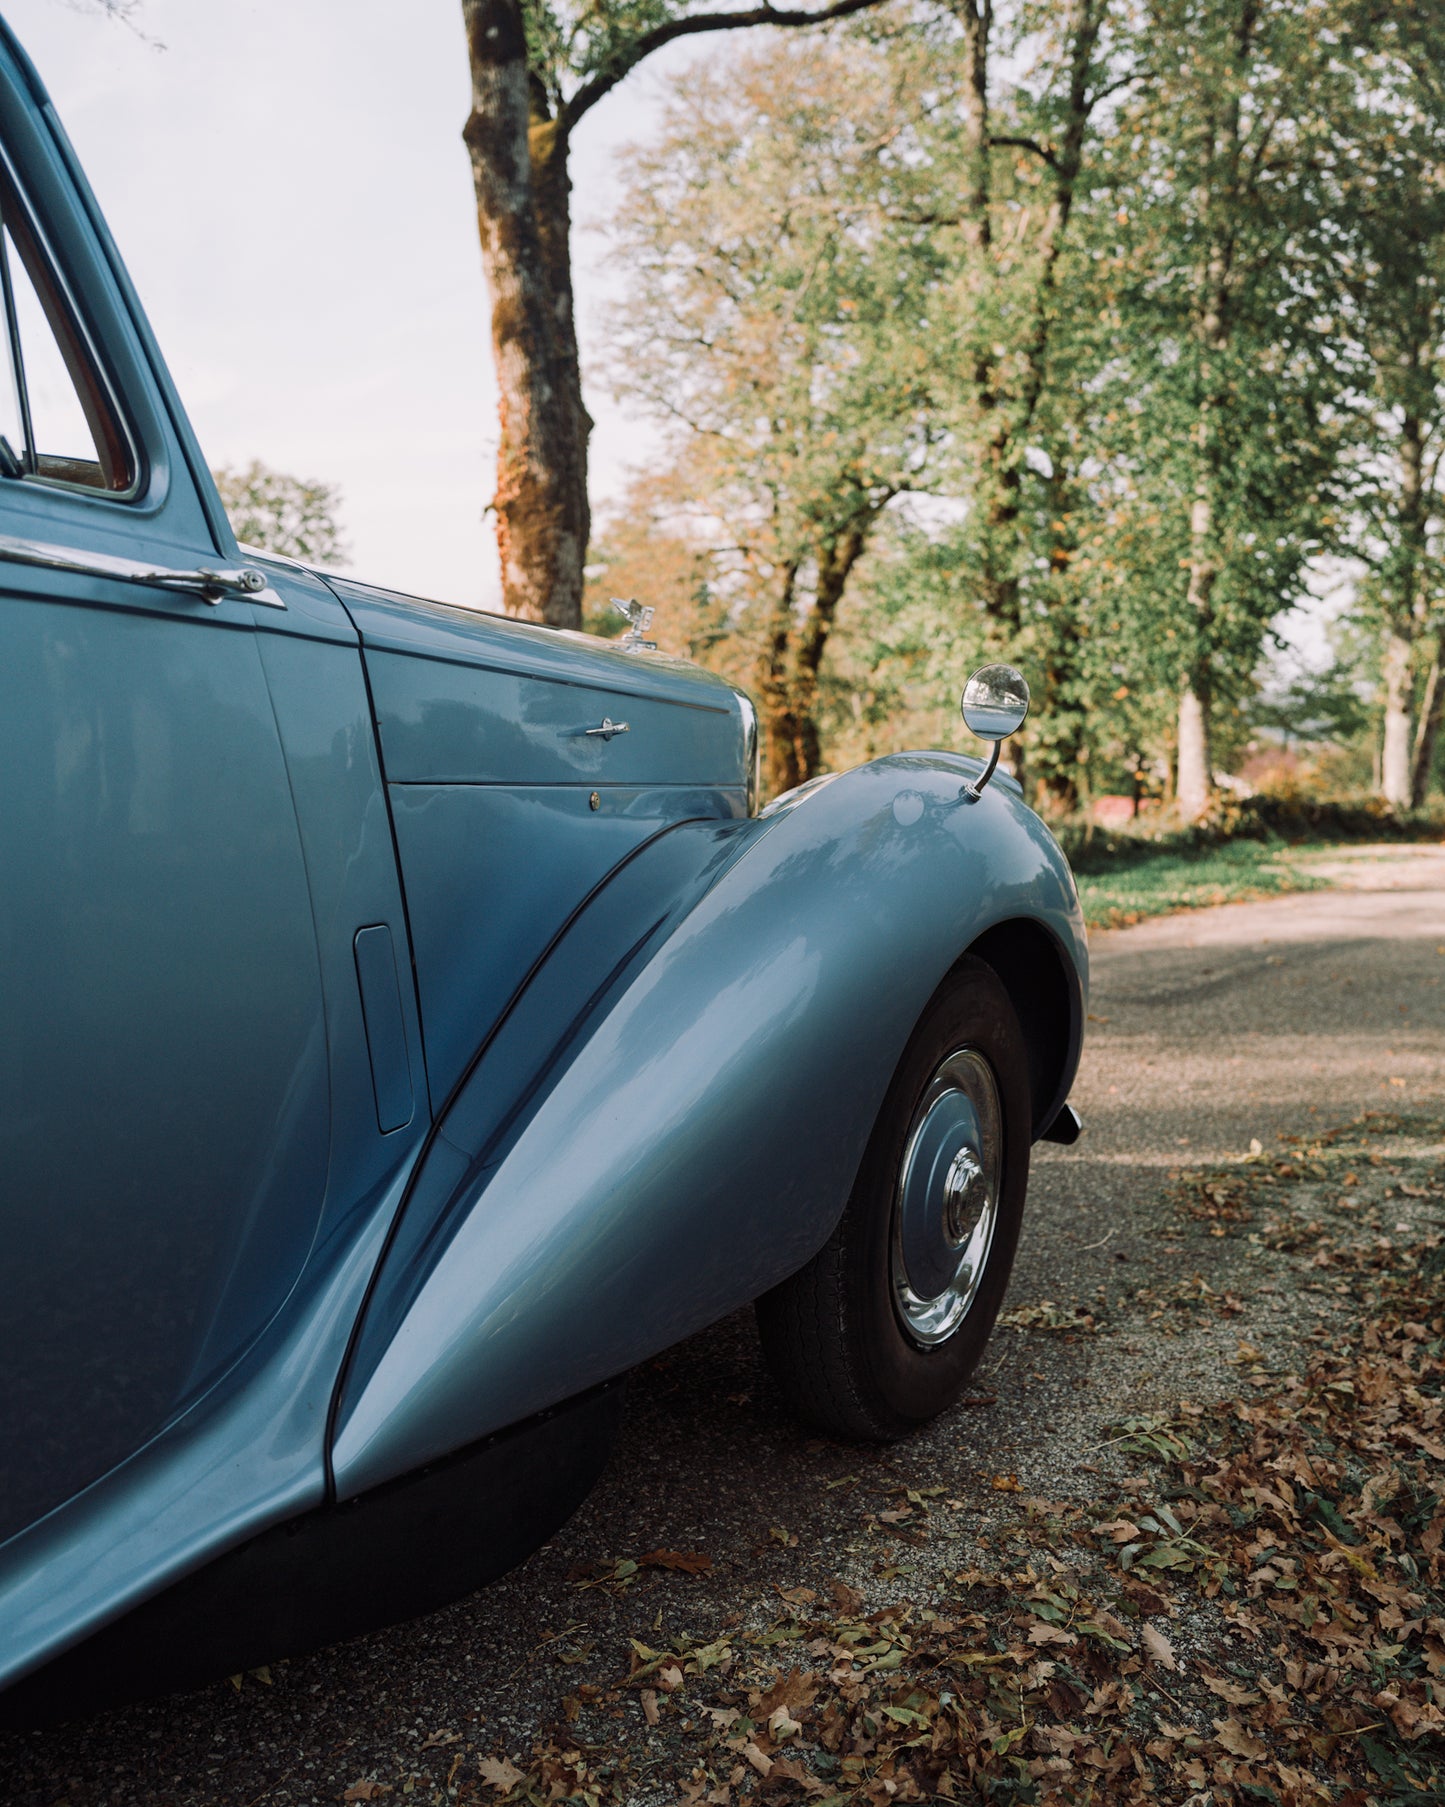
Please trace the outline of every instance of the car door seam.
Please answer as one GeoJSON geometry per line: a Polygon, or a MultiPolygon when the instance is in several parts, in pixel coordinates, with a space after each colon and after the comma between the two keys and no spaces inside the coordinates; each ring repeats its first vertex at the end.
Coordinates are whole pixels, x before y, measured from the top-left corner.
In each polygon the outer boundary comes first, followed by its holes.
{"type": "Polygon", "coordinates": [[[689,818],[665,825],[633,849],[589,890],[538,955],[481,1042],[440,1109],[435,1112],[382,1245],[356,1315],[336,1377],[326,1421],[324,1468],[327,1501],[335,1503],[337,1495],[333,1454],[340,1407],[368,1311],[421,1176],[436,1143],[445,1139],[447,1112],[539,971],[571,928],[607,884],[647,848],[682,826],[710,818],[689,818]]]}

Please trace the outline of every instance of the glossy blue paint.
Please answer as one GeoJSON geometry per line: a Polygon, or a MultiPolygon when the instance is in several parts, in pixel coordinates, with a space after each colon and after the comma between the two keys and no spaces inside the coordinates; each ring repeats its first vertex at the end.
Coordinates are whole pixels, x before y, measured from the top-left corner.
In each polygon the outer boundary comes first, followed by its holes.
{"type": "MultiPolygon", "coordinates": [[[[731,692],[717,686],[717,701],[704,704],[622,688],[622,682],[589,684],[367,648],[367,658],[388,781],[395,783],[561,783],[632,786],[663,781],[689,785],[744,784],[738,714],[731,692]],[[596,732],[605,722],[626,723],[626,732],[596,732]]],[[[635,681],[636,656],[616,678],[635,681]]]]}
{"type": "Polygon", "coordinates": [[[446,1098],[504,1007],[572,911],[629,853],[668,825],[689,818],[723,819],[742,815],[744,794],[695,786],[607,787],[594,793],[579,785],[392,785],[390,795],[398,852],[410,902],[410,927],[425,1034],[427,1070],[433,1096],[446,1098]]]}
{"type": "Polygon", "coordinates": [[[386,1267],[359,1339],[352,1375],[365,1371],[398,1333],[431,1269],[431,1251],[446,1246],[474,1202],[477,1183],[498,1163],[511,1132],[523,1118],[529,1101],[541,1095],[591,1021],[750,843],[757,830],[753,822],[685,822],[655,837],[625,862],[564,928],[486,1039],[479,1056],[435,1129],[388,1250],[386,1267]]]}
{"type": "MultiPolygon", "coordinates": [[[[517,747],[528,744],[534,714],[554,732],[589,727],[594,702],[607,711],[607,696],[682,704],[704,714],[740,715],[740,702],[722,679],[687,662],[655,654],[639,656],[594,636],[548,629],[496,615],[402,596],[335,578],[330,582],[359,630],[368,655],[406,655],[400,665],[377,659],[391,674],[381,678],[376,710],[389,781],[550,781],[575,775],[573,765],[510,767],[504,762],[517,747]],[[506,723],[489,704],[508,675],[557,684],[560,692],[527,691],[523,720],[506,723]],[[412,658],[439,664],[435,673],[409,662],[412,658]]],[[[666,766],[662,775],[674,782],[744,783],[736,750],[726,754],[731,775],[713,769],[710,755],[700,777],[666,766]]],[[[684,755],[693,736],[726,734],[719,724],[670,725],[684,755]]],[[[655,779],[658,773],[638,767],[623,775],[626,783],[655,779]]],[[[545,736],[531,742],[534,750],[552,745],[545,736]]],[[[713,739],[703,745],[721,749],[725,742],[713,739]]],[[[620,752],[624,741],[605,743],[620,752]]],[[[511,697],[523,706],[522,692],[511,697]]]]}
{"type": "Polygon", "coordinates": [[[415,1107],[415,1096],[406,1043],[405,1026],[391,929],[383,924],[364,927],[355,935],[354,952],[373,1080],[379,1129],[385,1134],[404,1127],[411,1121],[415,1107]]]}
{"type": "MultiPolygon", "coordinates": [[[[356,925],[384,921],[405,946],[404,916],[357,637],[344,611],[321,581],[291,566],[267,561],[267,574],[287,602],[287,611],[256,610],[262,630],[251,635],[266,675],[267,705],[283,746],[310,893],[301,915],[320,947],[334,1139],[319,1225],[300,1279],[241,1358],[145,1447],[0,1549],[0,1686],[224,1549],[321,1501],[327,1493],[326,1428],[337,1373],[427,1125],[425,1093],[418,1078],[418,1107],[408,1128],[389,1136],[379,1132],[351,939],[356,925]]],[[[410,982],[397,995],[409,1062],[420,1077],[420,1031],[410,982]]],[[[115,1244],[98,1243],[96,1258],[115,1262],[115,1244]]],[[[62,1200],[73,1225],[75,1200],[62,1200]]]]}
{"type": "MultiPolygon", "coordinates": [[[[8,566],[0,570],[0,721],[8,794],[0,823],[7,906],[0,923],[0,982],[6,1014],[0,1156],[6,1259],[0,1270],[0,1437],[0,1534],[15,1532],[183,1415],[260,1331],[296,1280],[316,1229],[328,1158],[326,1050],[316,953],[294,810],[248,607],[8,566]]],[[[168,565],[216,558],[210,516],[147,334],[30,74],[0,46],[0,138],[7,163],[80,316],[138,455],[139,491],[128,500],[27,479],[0,487],[4,532],[168,565]]]]}
{"type": "Polygon", "coordinates": [[[0,1547],[0,1689],[223,1551],[322,1502],[326,1496],[325,1431],[335,1378],[409,1172],[416,1141],[394,1152],[395,1172],[370,1193],[351,1200],[334,1233],[319,1239],[303,1279],[269,1333],[171,1429],[68,1503],[0,1547]]]}
{"type": "Polygon", "coordinates": [[[6,1258],[0,1269],[0,1444],[30,1457],[0,1464],[0,1537],[12,1533],[94,1479],[183,1411],[268,1320],[294,1283],[316,1231],[330,1152],[326,1036],[308,890],[288,776],[248,608],[135,601],[119,587],[0,569],[0,758],[7,788],[0,837],[7,906],[0,920],[0,984],[7,1032],[0,1042],[0,1197],[6,1201],[6,1258]]]}
{"type": "MultiPolygon", "coordinates": [[[[1055,844],[1002,777],[975,805],[958,795],[978,761],[910,754],[825,781],[749,819],[751,710],[721,679],[680,662],[262,562],[281,609],[0,560],[0,886],[0,1238],[0,1687],[237,1543],[338,1495],[345,1498],[591,1387],[771,1285],[809,1257],[836,1221],[885,1086],[921,1008],[949,965],[982,934],[1042,964],[1029,983],[1057,989],[1061,1038],[1035,1096],[1036,1129],[1061,1105],[1077,1060],[1086,958],[1073,886],[1055,844]]],[[[0,476],[0,535],[183,568],[240,554],[119,258],[41,87],[0,22],[0,152],[28,201],[135,443],[140,481],[129,498],[0,476]]]]}
{"type": "Polygon", "coordinates": [[[430,1120],[417,1002],[407,952],[409,936],[358,640],[344,610],[321,580],[286,564],[262,560],[270,580],[287,602],[286,612],[257,608],[258,642],[287,766],[308,874],[311,909],[321,961],[330,1057],[334,1145],[323,1216],[328,1231],[396,1167],[394,1137],[380,1133],[353,944],[361,927],[386,925],[397,953],[398,993],[408,1070],[416,1095],[416,1111],[406,1130],[410,1141],[430,1120]]]}
{"type": "Polygon", "coordinates": [[[715,819],[743,814],[749,777],[742,701],[723,681],[682,662],[639,657],[585,636],[564,636],[482,613],[424,605],[340,582],[335,586],[361,632],[410,919],[431,1092],[445,1099],[512,994],[573,909],[636,847],[668,825],[694,816],[715,819]]]}
{"type": "MultiPolygon", "coordinates": [[[[1005,789],[961,805],[960,782],[977,764],[945,756],[904,755],[847,773],[775,817],[729,829],[675,829],[658,850],[694,832],[717,863],[701,896],[671,925],[640,856],[618,875],[640,893],[631,930],[646,952],[572,1015],[562,1058],[528,1066],[498,1037],[474,1070],[432,1150],[441,1178],[417,1190],[375,1289],[340,1400],[333,1463],[340,1495],[354,1493],[625,1368],[745,1302],[801,1266],[826,1239],[843,1207],[884,1092],[909,1033],[943,974],[986,928],[1024,914],[1047,926],[1075,971],[1084,972],[1083,926],[1069,872],[1047,830],[1005,789]],[[410,1225],[419,1200],[431,1221],[410,1225]]],[[[594,931],[584,913],[548,961],[568,967],[594,931]]]]}

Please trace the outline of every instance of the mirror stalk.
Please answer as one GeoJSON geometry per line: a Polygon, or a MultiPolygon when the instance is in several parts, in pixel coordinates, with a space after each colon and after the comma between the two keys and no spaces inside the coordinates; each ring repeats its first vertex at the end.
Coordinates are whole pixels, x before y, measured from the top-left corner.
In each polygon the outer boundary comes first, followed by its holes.
{"type": "Polygon", "coordinates": [[[964,784],[960,793],[960,801],[969,802],[976,802],[989,782],[997,766],[999,759],[1001,742],[995,741],[992,746],[988,761],[984,769],[977,779],[964,784]]]}

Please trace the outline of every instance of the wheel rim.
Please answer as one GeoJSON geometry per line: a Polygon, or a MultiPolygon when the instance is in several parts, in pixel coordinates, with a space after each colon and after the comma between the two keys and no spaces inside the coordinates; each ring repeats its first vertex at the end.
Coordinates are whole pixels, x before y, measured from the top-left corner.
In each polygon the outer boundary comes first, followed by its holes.
{"type": "Polygon", "coordinates": [[[978,1294],[995,1233],[1002,1168],[1001,1108],[992,1068],[978,1049],[960,1048],[938,1065],[921,1097],[906,1139],[894,1206],[890,1278],[895,1309],[907,1336],[922,1348],[947,1342],[966,1318],[978,1294]]]}

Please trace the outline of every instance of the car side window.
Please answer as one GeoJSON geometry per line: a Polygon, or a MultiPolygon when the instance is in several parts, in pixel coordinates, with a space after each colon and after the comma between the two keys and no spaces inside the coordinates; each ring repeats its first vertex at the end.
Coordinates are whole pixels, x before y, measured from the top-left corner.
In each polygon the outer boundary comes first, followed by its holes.
{"type": "Polygon", "coordinates": [[[136,481],[136,462],[115,402],[51,259],[8,171],[0,164],[0,292],[3,296],[6,379],[0,386],[0,479],[31,479],[117,494],[131,491],[136,481]]]}

